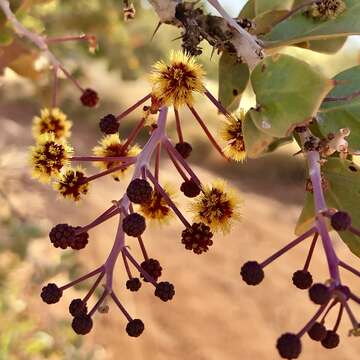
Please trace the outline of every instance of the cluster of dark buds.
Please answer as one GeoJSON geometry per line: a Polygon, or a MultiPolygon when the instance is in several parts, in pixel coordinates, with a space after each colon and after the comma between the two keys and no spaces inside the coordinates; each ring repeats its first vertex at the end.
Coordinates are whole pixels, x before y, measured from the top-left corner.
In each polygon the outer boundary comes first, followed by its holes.
{"type": "Polygon", "coordinates": [[[205,88],[203,82],[203,69],[191,57],[180,52],[171,54],[170,64],[156,63],[151,77],[152,91],[120,114],[108,114],[100,119],[99,126],[104,136],[93,150],[94,156],[74,156],[72,148],[67,144],[70,125],[65,115],[59,109],[43,110],[40,117],[34,118],[34,135],[38,137],[36,146],[31,149],[34,176],[46,182],[54,181],[54,187],[63,197],[78,201],[88,193],[90,182],[110,174],[115,181],[123,181],[124,175],[132,169],[132,178],[120,200],[113,200],[112,205],[92,222],[84,226],[61,224],[54,226],[49,235],[52,244],[55,248],[82,250],[89,242],[89,231],[117,215],[119,222],[113,246],[104,264],[88,274],[60,287],[52,283],[43,288],[41,296],[46,303],[53,304],[59,301],[64,291],[80,282],[97,277],[86,296],[81,299],[74,299],[68,308],[73,318],[72,327],[76,333],[84,335],[92,329],[94,312],[108,312],[107,298],[112,299],[128,321],[126,328],[127,334],[136,338],[144,331],[144,325],[141,320],[132,318],[123,305],[113,287],[114,266],[120,256],[128,277],[124,288],[132,292],[140,291],[143,282],[154,286],[154,295],[165,302],[171,301],[175,293],[174,285],[167,281],[160,281],[164,269],[157,259],[149,257],[143,237],[149,221],[166,222],[175,215],[184,226],[181,236],[181,245],[196,254],[204,254],[213,244],[213,233],[218,230],[227,232],[233,221],[240,218],[237,194],[221,181],[208,185],[203,184],[187,162],[192,153],[192,146],[184,140],[179,111],[180,106],[188,107],[214,147],[225,158],[231,157],[240,161],[246,156],[242,133],[242,120],[230,115],[205,88]],[[204,93],[225,117],[223,139],[228,143],[224,149],[218,144],[194,107],[193,92],[204,93]],[[161,162],[165,153],[180,177],[178,188],[192,203],[193,219],[191,223],[175,203],[172,191],[161,184],[160,177],[161,162]],[[119,133],[122,120],[131,113],[143,106],[141,119],[124,141],[120,139],[119,133]],[[175,145],[166,133],[169,106],[173,106],[178,139],[175,145]],[[73,162],[92,163],[102,171],[87,177],[84,169],[70,167],[73,162]],[[127,238],[132,245],[135,237],[140,248],[143,259],[135,259],[126,243],[127,238]],[[147,127],[150,137],[142,149],[134,143],[140,132],[147,127]],[[97,287],[103,287],[102,294],[93,307],[89,307],[89,302],[97,287]],[[151,118],[157,115],[157,121],[151,118]]]}
{"type": "Polygon", "coordinates": [[[298,289],[307,290],[310,300],[320,307],[305,326],[297,333],[285,333],[277,341],[277,348],[281,357],[285,359],[297,359],[302,351],[301,337],[307,333],[311,339],[320,343],[326,349],[336,348],[340,342],[340,338],[337,332],[343,316],[344,310],[349,316],[352,326],[349,335],[360,336],[360,325],[353,312],[350,305],[351,301],[360,305],[360,298],[353,293],[350,288],[342,283],[339,270],[342,268],[360,277],[359,271],[339,259],[334,249],[325,219],[330,218],[331,227],[337,232],[348,231],[360,236],[360,231],[352,226],[351,217],[347,212],[327,208],[325,201],[322,183],[320,154],[314,148],[304,148],[308,162],[311,185],[314,198],[316,213],[315,221],[312,227],[307,231],[262,262],[252,261],[246,262],[242,267],[240,273],[243,280],[249,285],[255,286],[261,283],[265,278],[264,270],[267,266],[284,254],[307,239],[312,238],[307,256],[303,267],[295,271],[292,276],[292,282],[298,289]],[[309,272],[309,268],[316,245],[320,238],[325,252],[330,275],[330,279],[323,283],[314,283],[313,275],[309,272]],[[330,326],[325,323],[328,315],[331,311],[335,311],[338,307],[338,315],[334,325],[330,326]]]}

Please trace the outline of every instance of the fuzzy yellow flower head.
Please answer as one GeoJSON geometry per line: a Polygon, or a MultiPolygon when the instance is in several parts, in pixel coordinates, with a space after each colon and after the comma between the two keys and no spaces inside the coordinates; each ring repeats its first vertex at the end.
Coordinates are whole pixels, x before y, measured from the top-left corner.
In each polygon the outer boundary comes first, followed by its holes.
{"type": "Polygon", "coordinates": [[[170,53],[170,63],[168,64],[162,61],[157,62],[153,67],[153,71],[150,77],[150,80],[153,86],[152,91],[152,95],[160,101],[164,105],[173,105],[177,107],[188,104],[193,105],[193,92],[203,93],[205,89],[204,87],[203,80],[205,73],[201,65],[196,63],[194,58],[179,51],[170,53]]]}
{"type": "Polygon", "coordinates": [[[45,108],[41,110],[40,116],[35,116],[33,119],[33,125],[32,130],[34,138],[36,139],[42,134],[51,132],[55,135],[55,139],[68,138],[71,134],[70,129],[72,126],[72,122],[68,120],[66,115],[58,108],[53,108],[51,109],[45,108]]]}
{"type": "Polygon", "coordinates": [[[240,112],[237,116],[226,117],[226,122],[222,130],[221,135],[223,139],[227,142],[227,146],[224,149],[225,154],[230,158],[236,161],[243,161],[246,157],[246,152],[244,139],[243,134],[243,122],[245,118],[245,112],[241,109],[240,112]]]}
{"type": "MultiPolygon", "coordinates": [[[[94,155],[101,157],[130,157],[135,156],[139,154],[141,150],[137,145],[131,146],[124,148],[125,140],[121,140],[117,134],[113,134],[105,136],[100,142],[98,146],[94,147],[93,150],[94,155]]],[[[120,166],[122,163],[119,161],[113,160],[115,161],[100,161],[95,163],[95,166],[103,170],[107,170],[116,167],[120,166]]],[[[113,178],[117,181],[119,181],[119,177],[128,169],[126,167],[112,174],[113,178]]]]}
{"type": "Polygon", "coordinates": [[[347,6],[344,0],[321,0],[321,1],[310,6],[309,10],[306,11],[306,14],[314,19],[324,21],[336,19],[340,15],[346,10],[347,6]]]}
{"type": "MultiPolygon", "coordinates": [[[[141,204],[140,211],[147,219],[156,221],[160,223],[164,223],[168,222],[171,218],[173,214],[170,208],[167,203],[163,197],[158,191],[154,190],[151,198],[148,202],[141,204]]],[[[168,186],[164,186],[164,190],[169,197],[172,198],[174,192],[170,190],[168,186]]]]}
{"type": "Polygon", "coordinates": [[[60,175],[56,183],[54,183],[54,189],[58,191],[64,198],[70,199],[75,201],[79,201],[81,199],[81,195],[85,195],[88,193],[89,183],[86,182],[86,178],[84,170],[79,167],[75,169],[71,168],[65,169],[60,175]]]}
{"type": "Polygon", "coordinates": [[[54,133],[46,133],[39,136],[38,141],[35,146],[30,147],[30,158],[32,166],[32,173],[33,177],[38,179],[43,182],[50,182],[52,176],[58,176],[63,166],[67,165],[72,152],[71,147],[63,140],[56,140],[54,133]]]}
{"type": "Polygon", "coordinates": [[[202,222],[208,225],[214,231],[222,230],[224,233],[230,231],[231,223],[235,220],[240,220],[240,215],[239,208],[240,202],[239,198],[235,191],[227,186],[223,181],[216,181],[213,185],[204,187],[202,192],[194,202],[191,209],[195,216],[194,221],[202,222]]]}

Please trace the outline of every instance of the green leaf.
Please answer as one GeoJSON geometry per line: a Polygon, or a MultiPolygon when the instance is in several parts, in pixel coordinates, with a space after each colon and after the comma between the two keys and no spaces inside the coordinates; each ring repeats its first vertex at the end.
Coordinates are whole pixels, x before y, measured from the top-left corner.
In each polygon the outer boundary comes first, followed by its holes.
{"type": "Polygon", "coordinates": [[[292,8],[293,2],[295,0],[255,0],[255,11],[256,15],[265,14],[263,13],[271,12],[275,10],[289,10],[292,8]]]}
{"type": "Polygon", "coordinates": [[[347,39],[347,37],[340,37],[336,38],[332,38],[324,40],[312,40],[308,42],[306,48],[313,51],[322,53],[327,54],[333,54],[339,51],[344,45],[347,39]]]}
{"type": "Polygon", "coordinates": [[[266,47],[270,48],[304,42],[310,40],[316,40],[327,39],[335,37],[342,37],[356,34],[360,34],[360,1],[356,0],[347,0],[347,9],[334,20],[322,21],[315,20],[304,15],[301,11],[290,18],[280,23],[272,29],[273,30],[262,39],[266,42],[266,47]]]}
{"type": "Polygon", "coordinates": [[[220,59],[219,66],[219,100],[229,111],[233,111],[237,109],[240,103],[241,97],[249,81],[250,72],[247,64],[243,63],[239,63],[235,57],[230,55],[226,53],[223,53],[220,59]]]}
{"type": "Polygon", "coordinates": [[[256,15],[255,10],[255,0],[249,0],[244,6],[241,10],[239,16],[241,18],[246,18],[251,19],[255,18],[256,15]]]}
{"type": "MultiPolygon", "coordinates": [[[[360,96],[350,101],[339,101],[322,103],[321,111],[318,115],[318,126],[321,133],[324,136],[330,133],[336,133],[342,128],[349,128],[351,131],[350,136],[346,139],[348,140],[350,149],[354,151],[360,151],[360,96]]],[[[340,73],[334,78],[339,84],[330,92],[329,97],[340,97],[347,96],[359,91],[360,75],[360,66],[355,66],[340,73]]]]}
{"type": "Polygon", "coordinates": [[[258,112],[260,116],[255,117],[254,122],[257,127],[270,136],[280,138],[289,136],[295,126],[310,120],[317,112],[325,96],[333,88],[333,82],[322,75],[305,62],[288,55],[280,54],[265,58],[262,62],[257,65],[251,75],[251,82],[255,93],[258,106],[258,112]]]}
{"type": "MultiPolygon", "coordinates": [[[[350,161],[337,158],[329,158],[322,169],[325,178],[329,184],[329,188],[325,193],[326,204],[330,208],[334,208],[345,211],[351,214],[353,227],[360,228],[360,209],[359,205],[360,199],[360,168],[350,161]]],[[[311,227],[314,221],[314,214],[313,195],[308,192],[306,199],[305,205],[297,225],[296,232],[298,234],[311,227]]],[[[360,238],[347,231],[340,231],[339,235],[349,248],[356,256],[360,257],[360,238]]]]}
{"type": "Polygon", "coordinates": [[[243,134],[245,143],[245,147],[247,155],[247,157],[252,158],[257,158],[266,152],[269,146],[275,139],[274,137],[270,136],[263,132],[262,132],[255,126],[254,121],[259,115],[257,111],[250,109],[246,115],[243,126],[243,134]]]}
{"type": "Polygon", "coordinates": [[[13,40],[13,38],[14,32],[9,28],[5,27],[1,29],[0,34],[0,46],[7,46],[11,44],[13,40]]]}
{"type": "Polygon", "coordinates": [[[255,20],[256,26],[254,33],[257,35],[262,35],[267,33],[271,31],[272,27],[282,19],[288,12],[289,11],[283,10],[274,10],[276,11],[272,11],[264,13],[255,17],[254,22],[255,20]]]}

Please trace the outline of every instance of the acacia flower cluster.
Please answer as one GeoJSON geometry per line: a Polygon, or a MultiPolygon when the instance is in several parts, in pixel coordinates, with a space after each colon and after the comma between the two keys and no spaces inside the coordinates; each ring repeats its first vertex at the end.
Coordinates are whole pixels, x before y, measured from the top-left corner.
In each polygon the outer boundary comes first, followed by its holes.
{"type": "Polygon", "coordinates": [[[214,242],[213,233],[219,231],[228,232],[233,221],[240,220],[240,203],[237,193],[220,180],[210,185],[204,185],[186,160],[192,154],[192,146],[184,140],[179,111],[181,107],[187,106],[217,151],[226,158],[224,151],[211,133],[195,108],[194,93],[204,94],[226,116],[224,138],[228,143],[226,152],[237,160],[244,157],[245,149],[243,145],[241,121],[229,114],[204,86],[204,70],[192,57],[181,52],[171,52],[169,62],[156,62],[150,77],[151,91],[129,108],[117,115],[108,114],[99,120],[99,127],[104,136],[93,150],[93,156],[76,156],[67,141],[71,124],[65,115],[57,108],[43,109],[39,117],[34,118],[34,134],[37,144],[31,148],[31,160],[34,177],[47,182],[51,182],[62,197],[78,201],[89,192],[90,181],[109,175],[116,181],[126,181],[125,173],[133,172],[125,194],[118,200],[113,200],[111,206],[86,226],[75,226],[61,223],[53,227],[49,235],[52,244],[55,248],[80,250],[86,247],[91,238],[89,232],[112,217],[118,217],[119,223],[112,250],[103,265],[80,278],[61,286],[51,283],[43,287],[41,295],[43,301],[49,304],[57,303],[65,290],[80,282],[96,277],[87,295],[81,299],[73,299],[68,309],[73,318],[72,327],[76,333],[84,335],[92,329],[92,319],[96,311],[104,312],[106,298],[112,298],[127,320],[126,331],[129,336],[137,337],[144,331],[144,323],[139,319],[133,319],[120,300],[113,286],[113,275],[116,262],[120,256],[129,279],[124,288],[134,292],[140,289],[143,281],[153,286],[155,296],[166,302],[172,299],[175,293],[174,285],[167,281],[158,281],[164,270],[158,260],[149,256],[145,244],[144,236],[148,220],[166,223],[176,216],[185,227],[180,235],[182,243],[186,249],[198,254],[206,253],[214,242]],[[192,222],[189,221],[174,201],[174,186],[163,185],[160,180],[161,160],[165,153],[182,180],[178,186],[182,194],[191,200],[192,222]],[[142,105],[141,119],[126,139],[122,139],[120,126],[124,118],[142,105]],[[166,133],[168,113],[170,105],[174,110],[178,139],[175,145],[166,133]],[[143,259],[135,259],[125,242],[128,237],[137,239],[143,259]],[[101,171],[88,177],[81,167],[73,167],[73,163],[92,163],[101,171]],[[145,126],[149,132],[149,139],[142,149],[135,142],[138,135],[145,126]],[[90,297],[103,284],[102,295],[92,308],[88,308],[90,297]],[[149,120],[154,115],[159,116],[154,124],[149,120]]]}
{"type": "MultiPolygon", "coordinates": [[[[353,313],[350,302],[360,305],[360,299],[346,284],[342,283],[340,275],[340,267],[360,277],[360,271],[339,259],[335,251],[326,220],[330,219],[331,228],[337,232],[350,231],[360,237],[360,231],[352,226],[351,215],[347,213],[345,209],[329,209],[325,201],[324,190],[324,181],[321,171],[321,167],[326,160],[324,155],[319,148],[305,145],[314,140],[320,141],[306,128],[297,128],[303,141],[303,151],[307,160],[311,185],[311,192],[313,193],[316,213],[314,222],[310,229],[262,262],[248,261],[242,267],[240,273],[243,280],[250,286],[258,285],[263,281],[265,276],[264,269],[269,265],[287,252],[307,239],[312,238],[309,244],[309,251],[303,267],[295,271],[292,276],[292,282],[298,289],[307,290],[310,300],[320,307],[306,325],[298,333],[285,333],[277,340],[277,348],[281,357],[285,359],[294,359],[298,358],[302,350],[301,338],[307,333],[310,339],[321,343],[324,348],[329,349],[336,348],[340,342],[340,337],[337,331],[341,323],[344,311],[347,313],[352,325],[349,335],[360,336],[360,324],[353,313]],[[329,279],[323,282],[315,282],[309,268],[314,251],[320,238],[325,253],[329,271],[329,279]],[[331,326],[325,323],[328,315],[331,311],[335,311],[338,306],[338,314],[336,322],[331,326]]],[[[344,148],[337,148],[339,152],[344,148]]]]}

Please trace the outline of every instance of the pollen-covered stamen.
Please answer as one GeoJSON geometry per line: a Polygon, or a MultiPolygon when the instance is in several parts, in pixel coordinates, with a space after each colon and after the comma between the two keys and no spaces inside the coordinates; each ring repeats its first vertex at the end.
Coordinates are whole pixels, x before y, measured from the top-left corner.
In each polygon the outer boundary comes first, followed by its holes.
{"type": "MultiPolygon", "coordinates": [[[[108,158],[109,157],[135,157],[140,153],[140,149],[137,145],[124,147],[124,144],[126,144],[126,141],[121,140],[117,134],[112,134],[104,137],[100,142],[98,146],[94,147],[93,151],[95,156],[108,158]]],[[[95,163],[95,167],[96,166],[103,170],[108,170],[115,167],[124,165],[121,161],[100,161],[95,163]]],[[[122,169],[120,169],[112,175],[115,180],[119,180],[119,176],[125,172],[128,166],[122,169]]]]}
{"type": "Polygon", "coordinates": [[[227,156],[224,153],[222,149],[210,132],[209,130],[203,121],[200,116],[194,108],[188,104],[188,107],[190,111],[191,111],[195,118],[198,122],[207,136],[210,142],[220,154],[222,156],[227,160],[229,160],[227,156]]]}
{"type": "Polygon", "coordinates": [[[201,65],[196,63],[195,58],[194,58],[179,51],[177,52],[172,52],[170,56],[170,63],[159,62],[154,65],[154,69],[151,75],[150,80],[153,86],[152,93],[153,97],[159,101],[162,105],[173,105],[177,108],[186,104],[193,104],[193,93],[203,93],[204,91],[203,78],[205,73],[201,65]]]}
{"type": "Polygon", "coordinates": [[[243,161],[246,156],[246,152],[245,143],[243,135],[243,122],[245,118],[245,112],[241,109],[239,115],[235,116],[227,117],[226,121],[221,133],[221,137],[227,142],[227,146],[224,149],[225,154],[230,158],[236,161],[243,161]]]}
{"type": "Polygon", "coordinates": [[[309,230],[288,244],[277,252],[261,263],[262,268],[263,268],[271,263],[284,254],[288,251],[293,248],[312,235],[316,233],[316,228],[314,227],[309,230]]]}
{"type": "Polygon", "coordinates": [[[135,104],[131,106],[123,112],[116,116],[117,120],[119,121],[127,116],[135,110],[144,103],[151,98],[151,94],[152,93],[148,94],[144,97],[135,103],[135,104]]]}
{"type": "Polygon", "coordinates": [[[151,181],[158,192],[166,202],[168,205],[174,212],[180,220],[186,227],[190,227],[190,224],[182,214],[181,212],[170,198],[169,196],[156,179],[147,168],[146,171],[146,175],[150,180],[151,181]]]}
{"type": "Polygon", "coordinates": [[[203,192],[196,198],[192,205],[192,209],[195,216],[195,220],[202,222],[210,226],[211,229],[215,231],[220,230],[224,232],[229,232],[232,222],[240,219],[240,212],[239,210],[241,201],[236,191],[228,186],[224,181],[217,181],[210,186],[203,186],[202,188],[203,192]]]}
{"type": "Polygon", "coordinates": [[[343,0],[320,0],[313,3],[305,13],[307,16],[311,17],[316,20],[326,21],[335,19],[344,12],[347,8],[346,2],[343,0]]]}
{"type": "Polygon", "coordinates": [[[139,272],[145,279],[156,287],[156,280],[146,271],[142,268],[129,252],[127,248],[123,247],[122,251],[124,254],[130,261],[139,272]]]}
{"type": "Polygon", "coordinates": [[[35,116],[33,120],[32,132],[35,139],[36,139],[42,134],[49,133],[53,133],[56,140],[68,138],[71,134],[70,130],[72,126],[72,123],[62,111],[58,108],[53,107],[52,109],[46,108],[42,109],[39,116],[35,116]]]}
{"type": "Polygon", "coordinates": [[[55,184],[54,183],[54,188],[65,198],[71,199],[75,201],[79,201],[82,195],[86,195],[88,191],[89,186],[88,182],[90,181],[86,177],[84,171],[80,168],[74,169],[70,168],[65,170],[64,172],[60,174],[59,178],[55,184]]]}
{"type": "Polygon", "coordinates": [[[37,144],[31,148],[31,159],[33,170],[33,176],[41,181],[49,182],[52,176],[57,176],[65,165],[67,165],[72,149],[67,145],[65,141],[61,140],[56,141],[53,133],[45,133],[40,135],[37,144]]]}

